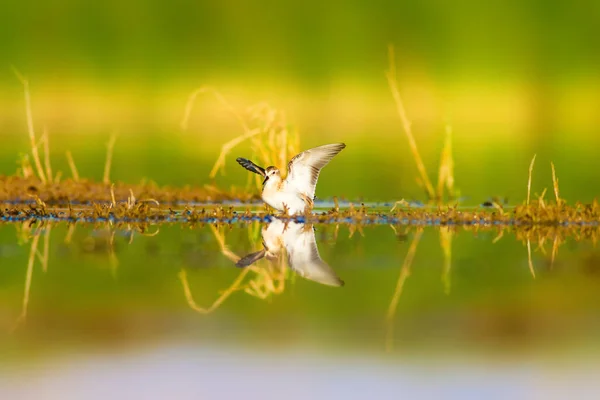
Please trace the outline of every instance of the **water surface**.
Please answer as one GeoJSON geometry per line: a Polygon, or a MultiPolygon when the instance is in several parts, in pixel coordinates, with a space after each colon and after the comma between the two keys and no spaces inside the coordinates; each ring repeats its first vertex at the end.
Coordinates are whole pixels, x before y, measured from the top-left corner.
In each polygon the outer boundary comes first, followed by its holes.
{"type": "Polygon", "coordinates": [[[510,230],[487,230],[379,225],[373,226],[284,224],[276,220],[270,224],[201,225],[167,224],[147,227],[143,232],[101,224],[0,224],[0,280],[2,375],[0,386],[5,394],[52,398],[72,387],[74,394],[92,393],[103,382],[144,378],[138,392],[158,399],[159,393],[234,394],[236,389],[224,384],[234,377],[244,377],[256,398],[260,376],[267,375],[283,386],[295,376],[312,384],[295,393],[325,397],[341,382],[351,382],[346,394],[353,395],[353,388],[390,395],[398,392],[461,398],[478,393],[530,398],[548,393],[547,378],[555,387],[580,382],[578,389],[593,390],[596,384],[581,377],[598,368],[600,254],[589,237],[562,237],[552,260],[552,240],[530,242],[531,260],[526,245],[510,230]],[[244,269],[234,265],[239,258],[277,244],[298,255],[306,254],[313,236],[324,264],[296,261],[290,270],[287,257],[264,257],[244,269]]]}

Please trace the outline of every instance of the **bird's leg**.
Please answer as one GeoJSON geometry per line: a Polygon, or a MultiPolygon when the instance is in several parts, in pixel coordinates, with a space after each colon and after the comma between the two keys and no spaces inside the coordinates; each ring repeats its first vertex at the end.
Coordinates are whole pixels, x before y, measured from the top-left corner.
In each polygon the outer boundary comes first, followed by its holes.
{"type": "Polygon", "coordinates": [[[305,215],[307,215],[311,213],[313,208],[314,208],[314,202],[310,197],[303,193],[302,192],[299,196],[304,202],[306,206],[305,209],[305,215]]]}
{"type": "Polygon", "coordinates": [[[310,223],[305,223],[303,227],[303,232],[309,232],[313,230],[314,230],[314,226],[310,223]]]}
{"type": "Polygon", "coordinates": [[[290,220],[288,219],[286,219],[284,223],[284,227],[283,228],[282,233],[285,233],[287,230],[288,229],[290,220]]]}

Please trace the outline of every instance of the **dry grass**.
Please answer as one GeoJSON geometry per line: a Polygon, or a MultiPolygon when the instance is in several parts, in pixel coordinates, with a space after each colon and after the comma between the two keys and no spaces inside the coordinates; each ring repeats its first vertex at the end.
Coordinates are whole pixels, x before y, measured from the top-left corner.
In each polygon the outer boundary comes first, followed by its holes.
{"type": "Polygon", "coordinates": [[[44,127],[42,137],[42,142],[44,146],[44,161],[46,176],[48,183],[53,183],[54,180],[53,177],[50,159],[49,140],[49,136],[48,131],[46,127],[44,127]]]}
{"type": "Polygon", "coordinates": [[[556,177],[556,173],[554,163],[551,162],[552,175],[553,183],[553,187],[555,196],[556,204],[560,206],[562,202],[560,198],[560,195],[558,183],[558,178],[556,177]]]}
{"type": "Polygon", "coordinates": [[[72,155],[70,151],[66,151],[66,156],[69,167],[71,171],[72,177],[75,182],[79,182],[80,178],[79,177],[79,173],[75,163],[72,155]]]}
{"type": "Polygon", "coordinates": [[[31,165],[28,154],[21,156],[20,168],[16,176],[0,176],[0,201],[15,202],[24,202],[29,200],[33,197],[38,198],[51,205],[63,205],[75,202],[91,204],[109,201],[115,206],[117,201],[129,200],[133,194],[132,189],[141,194],[143,201],[149,201],[158,202],[157,198],[168,203],[184,201],[205,202],[232,199],[249,200],[252,196],[235,190],[227,191],[222,191],[215,188],[193,189],[188,187],[180,189],[165,187],[159,189],[155,186],[146,184],[134,185],[111,184],[110,173],[117,134],[113,133],[110,137],[108,143],[102,183],[98,183],[81,179],[72,155],[70,151],[66,151],[66,157],[73,179],[60,182],[61,170],[54,176],[52,170],[50,158],[49,133],[45,127],[41,140],[37,141],[34,130],[28,81],[15,69],[15,74],[24,86],[28,131],[31,147],[31,153],[35,166],[35,172],[31,165]],[[38,148],[43,143],[44,153],[44,164],[42,165],[38,148]],[[108,193],[105,187],[110,185],[111,189],[108,193]]]}
{"type": "Polygon", "coordinates": [[[44,183],[46,183],[46,177],[40,158],[38,148],[38,144],[36,140],[32,111],[30,94],[29,89],[29,81],[14,67],[12,67],[14,73],[23,86],[24,90],[25,108],[26,114],[27,128],[31,147],[32,155],[39,179],[44,183]]]}
{"type": "Polygon", "coordinates": [[[397,110],[401,120],[405,134],[409,143],[410,149],[420,175],[421,182],[424,186],[429,199],[435,199],[435,192],[428,176],[427,171],[419,152],[414,136],[412,132],[411,123],[408,118],[398,87],[397,78],[397,72],[395,62],[395,57],[394,48],[391,44],[388,48],[389,65],[389,69],[386,73],[386,75],[390,89],[396,105],[397,110]]]}
{"type": "Polygon", "coordinates": [[[452,128],[448,125],[446,128],[446,132],[444,144],[441,155],[438,175],[437,192],[437,199],[439,200],[443,199],[446,192],[450,200],[455,197],[454,180],[454,161],[452,153],[452,128]]]}
{"type": "MultiPolygon", "coordinates": [[[[239,123],[242,129],[242,134],[230,140],[223,145],[215,163],[209,174],[211,180],[215,179],[219,172],[224,173],[227,157],[233,149],[245,142],[249,142],[251,151],[250,157],[257,163],[265,167],[274,165],[282,171],[286,171],[288,161],[294,156],[300,152],[299,141],[299,135],[289,126],[284,112],[271,107],[266,103],[260,103],[249,107],[242,112],[238,112],[219,92],[211,88],[202,87],[194,91],[189,97],[181,124],[182,129],[187,130],[189,118],[198,95],[208,93],[212,94],[235,118],[239,123]]],[[[249,174],[249,181],[254,180],[256,186],[259,190],[262,186],[260,177],[249,174]]]]}
{"type": "MultiPolygon", "coordinates": [[[[412,155],[419,173],[419,178],[417,181],[425,190],[429,202],[442,204],[446,196],[450,200],[454,199],[455,194],[454,163],[452,152],[452,130],[449,124],[446,128],[445,140],[440,159],[438,174],[437,190],[434,189],[423,161],[420,155],[412,129],[398,86],[394,48],[391,44],[388,49],[389,68],[386,72],[387,81],[395,103],[412,155]]],[[[393,210],[398,206],[402,205],[401,201],[395,203],[393,210]]]]}
{"type": "Polygon", "coordinates": [[[527,189],[527,197],[526,204],[528,205],[530,204],[532,177],[535,162],[536,156],[535,154],[532,159],[529,167],[529,171],[527,189]]]}
{"type": "Polygon", "coordinates": [[[114,148],[118,134],[114,133],[110,137],[107,146],[107,151],[103,177],[103,183],[108,186],[111,182],[110,177],[110,173],[114,148]]]}
{"type": "MultiPolygon", "coordinates": [[[[100,205],[113,200],[110,189],[104,183],[96,182],[85,179],[64,179],[58,184],[42,184],[37,177],[0,176],[0,203],[23,203],[31,201],[33,193],[49,206],[66,207],[69,203],[92,207],[94,203],[100,205]]],[[[131,190],[138,194],[139,201],[154,200],[165,206],[180,203],[193,202],[197,203],[230,200],[248,201],[254,198],[253,194],[244,190],[233,188],[228,191],[216,190],[210,187],[173,187],[167,186],[159,187],[150,183],[128,184],[117,181],[114,185],[115,202],[126,202],[130,195],[131,190]]]]}

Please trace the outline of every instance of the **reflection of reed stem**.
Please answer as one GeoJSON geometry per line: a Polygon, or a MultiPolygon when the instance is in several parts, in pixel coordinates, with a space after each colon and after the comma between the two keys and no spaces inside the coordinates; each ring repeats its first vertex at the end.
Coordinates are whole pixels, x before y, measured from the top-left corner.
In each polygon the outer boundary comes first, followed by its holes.
{"type": "Polygon", "coordinates": [[[449,295],[451,288],[451,281],[450,276],[451,266],[452,244],[453,232],[450,227],[440,227],[440,244],[442,248],[444,256],[444,261],[443,268],[442,279],[444,286],[444,290],[445,294],[449,295]]]}
{"type": "Polygon", "coordinates": [[[108,253],[109,263],[113,277],[116,276],[116,272],[119,265],[119,261],[114,248],[114,239],[116,231],[110,231],[110,227],[107,229],[109,230],[110,236],[108,240],[108,253]]]}
{"type": "Polygon", "coordinates": [[[530,239],[527,239],[527,243],[528,259],[529,268],[532,276],[535,280],[536,277],[534,268],[532,260],[531,247],[531,243],[530,239]]]}
{"type": "Polygon", "coordinates": [[[236,254],[229,250],[225,243],[225,241],[224,237],[218,230],[216,226],[212,225],[210,225],[210,227],[220,247],[222,254],[235,263],[239,261],[240,257],[236,254]]]}
{"type": "Polygon", "coordinates": [[[64,240],[65,245],[66,244],[70,244],[76,228],[76,223],[72,223],[70,224],[69,225],[68,230],[64,240]]]}
{"type": "MultiPolygon", "coordinates": [[[[258,267],[253,265],[246,267],[231,286],[222,293],[212,306],[207,309],[198,306],[192,298],[187,282],[184,270],[180,274],[188,302],[191,308],[201,313],[206,313],[211,312],[215,309],[233,292],[237,290],[244,290],[245,293],[263,299],[267,298],[271,294],[281,294],[285,289],[285,262],[283,257],[281,257],[275,271],[272,267],[267,269],[258,267]],[[257,275],[244,286],[240,286],[244,278],[250,270],[257,275]]],[[[222,254],[230,260],[235,263],[240,260],[240,256],[229,250],[225,242],[225,237],[215,225],[209,225],[219,245],[222,254]]],[[[248,225],[249,237],[252,243],[258,241],[260,234],[260,224],[248,225]]]]}
{"type": "Polygon", "coordinates": [[[195,301],[192,295],[187,278],[186,272],[182,269],[178,275],[183,287],[185,296],[189,306],[195,311],[202,314],[207,314],[213,311],[221,305],[234,291],[238,290],[238,288],[250,269],[243,269],[234,282],[230,286],[229,288],[222,292],[220,296],[207,308],[200,307],[195,301]]]}
{"type": "Polygon", "coordinates": [[[45,228],[44,245],[43,253],[41,261],[42,265],[43,273],[47,272],[48,266],[49,251],[50,245],[50,241],[51,225],[52,224],[48,223],[45,228]]]}
{"type": "Polygon", "coordinates": [[[26,274],[25,286],[21,313],[16,322],[13,330],[17,328],[20,324],[26,320],[28,307],[30,290],[32,277],[33,268],[39,240],[40,237],[37,233],[32,239],[26,274]]]}
{"type": "Polygon", "coordinates": [[[558,234],[555,234],[552,250],[551,256],[551,260],[550,269],[553,269],[556,255],[558,251],[559,242],[559,238],[558,234]]]}
{"type": "Polygon", "coordinates": [[[418,229],[414,236],[403,263],[394,293],[387,311],[386,318],[386,323],[387,327],[386,332],[386,350],[391,352],[393,345],[393,321],[396,311],[398,302],[402,293],[405,281],[410,274],[410,270],[416,251],[419,242],[423,233],[423,229],[418,229]]]}

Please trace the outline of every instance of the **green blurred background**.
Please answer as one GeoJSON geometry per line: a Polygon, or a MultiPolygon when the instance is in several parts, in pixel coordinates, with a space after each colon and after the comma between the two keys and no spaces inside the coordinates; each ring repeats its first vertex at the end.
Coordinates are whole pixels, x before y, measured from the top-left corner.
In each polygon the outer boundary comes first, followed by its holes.
{"type": "MultiPolygon", "coordinates": [[[[564,198],[590,201],[596,194],[600,83],[600,3],[593,1],[558,2],[510,1],[487,3],[472,1],[305,2],[301,5],[281,2],[132,1],[126,2],[109,1],[3,2],[0,45],[4,67],[0,68],[0,174],[13,174],[18,154],[28,150],[22,88],[9,67],[14,64],[30,80],[34,115],[38,135],[46,125],[50,133],[53,167],[68,174],[64,151],[72,150],[81,175],[99,180],[102,175],[106,143],[111,132],[119,131],[111,178],[136,183],[146,176],[160,184],[204,184],[221,145],[242,132],[236,122],[212,96],[199,97],[187,132],[179,127],[188,95],[203,84],[217,88],[238,110],[262,101],[286,112],[290,122],[300,130],[302,148],[334,141],[345,141],[349,146],[322,175],[317,195],[325,197],[336,195],[373,200],[424,197],[415,182],[416,172],[384,74],[387,64],[387,45],[395,44],[400,88],[425,162],[432,174],[437,169],[445,124],[453,125],[457,185],[469,203],[476,204],[494,195],[507,196],[513,204],[524,199],[529,160],[537,152],[538,168],[534,176],[534,192],[551,186],[549,162],[555,162],[564,198]]],[[[245,184],[246,172],[233,166],[235,156],[249,154],[249,146],[242,146],[230,155],[227,176],[218,178],[219,185],[245,184]]]]}
{"type": "MultiPolygon", "coordinates": [[[[263,101],[283,111],[300,133],[302,148],[343,140],[349,146],[322,172],[316,196],[326,198],[335,195],[368,200],[425,199],[415,180],[417,173],[385,77],[388,44],[395,44],[400,88],[429,176],[435,180],[446,124],[452,125],[456,183],[468,205],[476,205],[492,196],[507,196],[512,205],[525,199],[529,161],[537,153],[533,192],[552,187],[550,161],[555,162],[563,198],[588,201],[597,196],[600,101],[600,1],[401,1],[287,2],[31,1],[5,0],[0,11],[0,174],[14,174],[19,153],[29,151],[22,87],[10,69],[12,64],[29,78],[37,133],[49,129],[53,168],[69,175],[64,151],[72,151],[81,176],[101,180],[109,135],[118,131],[111,178],[136,184],[145,177],[160,184],[201,185],[209,182],[208,174],[223,143],[243,133],[237,122],[212,95],[199,98],[186,131],[179,126],[189,94],[202,85],[216,88],[239,110],[263,101]]],[[[165,340],[211,346],[213,342],[280,348],[304,345],[318,349],[382,350],[386,333],[385,314],[410,245],[386,226],[365,229],[365,237],[342,230],[337,241],[330,240],[334,226],[317,229],[320,254],[348,283],[339,292],[299,278],[280,296],[264,303],[237,292],[216,313],[206,318],[189,310],[176,274],[185,267],[198,303],[209,304],[239,273],[221,253],[208,227],[162,226],[158,237],[136,236],[132,244],[119,231],[114,242],[119,265],[112,271],[106,237],[91,227],[78,227],[71,244],[64,244],[67,226],[53,227],[47,274],[34,264],[28,320],[14,335],[0,335],[6,363],[50,349],[77,349],[97,341],[118,352],[129,344],[165,340]]],[[[554,267],[532,242],[536,279],[530,277],[526,248],[509,235],[494,245],[495,232],[455,235],[451,269],[445,275],[438,231],[426,231],[394,318],[396,349],[418,355],[490,349],[514,361],[519,357],[537,359],[527,351],[557,354],[571,346],[590,358],[598,354],[598,254],[591,244],[570,240],[561,248],[554,267]],[[444,294],[445,278],[453,285],[449,295],[444,294]]],[[[1,332],[8,332],[20,313],[30,245],[18,245],[13,225],[0,226],[0,315],[1,332]]],[[[234,164],[235,156],[251,156],[247,143],[228,156],[227,175],[217,178],[219,186],[245,185],[248,173],[234,164]]],[[[227,230],[227,243],[235,253],[256,252],[258,243],[248,243],[246,230],[227,230]]]]}

